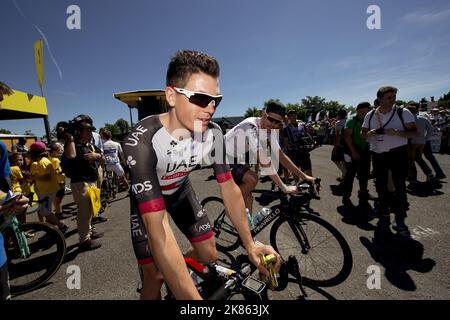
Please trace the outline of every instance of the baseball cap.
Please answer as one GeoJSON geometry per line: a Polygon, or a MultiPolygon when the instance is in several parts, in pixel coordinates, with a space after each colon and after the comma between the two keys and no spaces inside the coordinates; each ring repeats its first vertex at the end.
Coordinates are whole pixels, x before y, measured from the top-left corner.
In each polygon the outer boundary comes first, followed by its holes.
{"type": "Polygon", "coordinates": [[[47,150],[46,144],[45,143],[41,141],[37,141],[30,146],[30,150],[33,151],[39,152],[43,152],[47,150]]]}

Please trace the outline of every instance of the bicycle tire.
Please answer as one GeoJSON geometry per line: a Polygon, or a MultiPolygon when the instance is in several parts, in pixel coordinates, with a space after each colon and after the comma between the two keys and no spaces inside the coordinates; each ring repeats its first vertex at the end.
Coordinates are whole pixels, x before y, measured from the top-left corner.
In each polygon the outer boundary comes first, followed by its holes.
{"type": "Polygon", "coordinates": [[[322,218],[306,213],[301,213],[298,219],[286,217],[281,217],[274,222],[270,232],[270,243],[281,256],[286,258],[290,255],[295,255],[299,263],[300,269],[304,284],[308,284],[321,287],[328,287],[338,285],[347,279],[351,272],[353,264],[352,254],[349,246],[347,242],[340,232],[333,226],[322,218]],[[320,250],[327,249],[323,246],[317,247],[326,241],[318,238],[320,241],[316,246],[314,241],[318,230],[324,229],[328,232],[330,239],[334,239],[337,245],[325,254],[321,254],[320,250]],[[317,257],[326,262],[332,261],[331,266],[319,267],[323,271],[332,271],[330,275],[320,277],[317,272],[317,268],[316,263],[312,257],[313,253],[317,257]],[[306,235],[311,247],[307,253],[303,251],[302,243],[300,243],[299,237],[303,237],[302,233],[306,235]],[[286,233],[291,244],[296,238],[300,247],[294,248],[287,248],[288,244],[282,238],[282,232],[286,233]],[[313,234],[309,234],[309,231],[317,231],[313,234]],[[291,229],[294,226],[296,230],[291,229]]]}
{"type": "Polygon", "coordinates": [[[30,251],[30,256],[25,259],[21,257],[16,238],[11,228],[7,229],[4,234],[5,240],[5,248],[7,252],[8,260],[8,269],[10,281],[10,290],[12,295],[24,294],[37,288],[48,281],[59,269],[65,257],[67,249],[64,236],[58,228],[41,222],[20,224],[18,229],[22,232],[30,232],[34,233],[34,237],[27,239],[30,251]],[[54,250],[54,252],[44,253],[48,250],[54,250]],[[40,236],[41,232],[44,235],[40,236]]]}
{"type": "Polygon", "coordinates": [[[224,205],[222,199],[217,197],[207,197],[201,201],[201,205],[205,210],[208,216],[213,223],[213,228],[215,235],[216,245],[219,250],[232,251],[238,248],[240,244],[240,239],[237,231],[226,214],[224,205]]]}

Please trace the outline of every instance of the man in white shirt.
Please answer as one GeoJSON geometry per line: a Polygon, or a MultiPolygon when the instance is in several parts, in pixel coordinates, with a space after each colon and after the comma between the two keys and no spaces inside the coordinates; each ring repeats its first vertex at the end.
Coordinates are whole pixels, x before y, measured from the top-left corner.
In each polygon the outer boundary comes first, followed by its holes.
{"type": "Polygon", "coordinates": [[[419,165],[423,172],[426,176],[428,182],[432,181],[434,177],[431,169],[422,157],[423,152],[425,145],[426,140],[433,133],[433,129],[430,121],[426,118],[420,115],[418,115],[418,111],[415,102],[411,101],[407,104],[407,109],[414,115],[416,122],[417,132],[417,136],[410,140],[409,149],[409,159],[408,180],[412,183],[417,183],[417,170],[415,165],[415,161],[419,165]]]}
{"type": "Polygon", "coordinates": [[[284,184],[277,173],[278,167],[278,162],[301,180],[313,183],[316,179],[302,172],[281,149],[278,142],[279,136],[277,130],[281,125],[284,119],[285,113],[285,107],[277,102],[270,102],[262,112],[261,118],[251,117],[246,119],[230,130],[224,137],[226,146],[227,160],[232,168],[232,175],[235,182],[239,187],[242,193],[246,207],[251,215],[253,206],[253,199],[252,192],[258,182],[258,176],[256,172],[250,169],[250,165],[258,164],[260,171],[262,175],[269,176],[273,181],[283,192],[288,193],[296,192],[298,188],[284,184]]]}
{"type": "MultiPolygon", "coordinates": [[[[105,157],[106,169],[107,172],[113,171],[121,179],[127,190],[129,189],[129,184],[127,179],[123,168],[122,168],[120,159],[124,160],[123,152],[122,148],[120,144],[111,140],[112,135],[110,131],[106,129],[103,129],[101,135],[104,140],[103,147],[103,152],[105,157]]],[[[121,162],[125,163],[124,161],[121,162]]]]}
{"type": "Polygon", "coordinates": [[[406,182],[408,163],[408,139],[416,136],[417,130],[414,117],[409,110],[394,107],[396,100],[397,88],[389,86],[379,88],[377,95],[380,106],[366,115],[362,127],[362,137],[368,139],[373,158],[374,173],[379,202],[380,220],[380,226],[389,226],[390,222],[390,209],[395,213],[395,225],[392,227],[402,236],[409,237],[410,233],[405,223],[406,214],[408,207],[406,188],[406,182]],[[392,173],[392,177],[395,188],[395,198],[390,196],[388,192],[388,175],[389,169],[392,173]],[[390,198],[396,200],[390,202],[390,198]]]}

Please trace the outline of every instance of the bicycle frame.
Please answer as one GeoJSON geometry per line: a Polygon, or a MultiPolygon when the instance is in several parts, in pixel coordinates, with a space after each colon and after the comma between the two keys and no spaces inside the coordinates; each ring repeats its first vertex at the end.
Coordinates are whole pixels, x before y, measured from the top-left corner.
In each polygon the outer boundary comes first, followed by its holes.
{"type": "Polygon", "coordinates": [[[25,259],[25,258],[29,257],[31,253],[28,244],[25,234],[21,231],[19,229],[20,222],[18,220],[15,216],[13,216],[2,225],[0,231],[3,232],[7,227],[11,227],[13,231],[17,241],[20,250],[21,258],[25,259]]]}

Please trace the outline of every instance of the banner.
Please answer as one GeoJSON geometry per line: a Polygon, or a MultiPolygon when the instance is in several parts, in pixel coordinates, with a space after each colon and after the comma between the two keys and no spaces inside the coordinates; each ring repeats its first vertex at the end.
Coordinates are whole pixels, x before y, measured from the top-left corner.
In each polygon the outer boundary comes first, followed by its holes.
{"type": "Polygon", "coordinates": [[[43,89],[44,80],[44,76],[43,55],[43,42],[41,38],[34,43],[34,51],[35,57],[36,69],[39,85],[41,89],[41,93],[43,89]]]}
{"type": "Polygon", "coordinates": [[[441,144],[442,132],[437,131],[433,133],[430,138],[432,151],[434,153],[438,153],[440,150],[441,144]]]}

